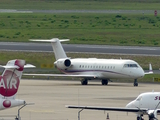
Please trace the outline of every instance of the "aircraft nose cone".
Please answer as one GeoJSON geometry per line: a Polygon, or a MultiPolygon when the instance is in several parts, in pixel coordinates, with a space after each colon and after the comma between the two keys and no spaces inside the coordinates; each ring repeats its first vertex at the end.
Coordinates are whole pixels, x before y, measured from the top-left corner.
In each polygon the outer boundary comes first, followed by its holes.
{"type": "Polygon", "coordinates": [[[142,71],[140,75],[140,77],[144,77],[144,71],[142,71]]]}
{"type": "Polygon", "coordinates": [[[144,72],[142,68],[140,71],[136,71],[139,73],[137,73],[139,77],[140,78],[144,77],[144,72]]]}

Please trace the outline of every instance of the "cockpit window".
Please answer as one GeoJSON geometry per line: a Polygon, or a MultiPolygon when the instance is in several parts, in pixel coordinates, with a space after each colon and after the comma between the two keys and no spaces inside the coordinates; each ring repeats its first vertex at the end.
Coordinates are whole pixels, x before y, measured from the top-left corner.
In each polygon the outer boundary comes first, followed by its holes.
{"type": "Polygon", "coordinates": [[[127,68],[132,67],[133,68],[134,67],[135,68],[139,66],[136,64],[124,64],[124,67],[127,68]]]}
{"type": "Polygon", "coordinates": [[[135,100],[138,101],[142,100],[142,96],[140,96],[135,100]]]}

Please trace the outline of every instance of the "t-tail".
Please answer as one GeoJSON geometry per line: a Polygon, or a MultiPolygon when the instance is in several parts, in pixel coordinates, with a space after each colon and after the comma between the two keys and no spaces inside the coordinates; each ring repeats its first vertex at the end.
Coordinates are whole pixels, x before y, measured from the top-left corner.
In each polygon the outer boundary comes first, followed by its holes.
{"type": "Polygon", "coordinates": [[[32,65],[25,65],[25,60],[21,60],[15,59],[17,60],[12,60],[8,61],[8,63],[4,66],[0,65],[0,67],[3,67],[4,69],[4,70],[1,76],[0,77],[0,110],[13,107],[23,105],[26,103],[24,102],[26,101],[22,100],[15,99],[17,91],[18,91],[19,86],[23,70],[26,66],[26,68],[32,67],[36,67],[32,65]]]}
{"type": "Polygon", "coordinates": [[[53,38],[49,40],[44,40],[34,39],[30,39],[30,41],[46,42],[51,42],[53,50],[54,51],[56,60],[63,58],[67,58],[67,56],[60,42],[67,41],[69,41],[69,39],[63,39],[53,38]]]}

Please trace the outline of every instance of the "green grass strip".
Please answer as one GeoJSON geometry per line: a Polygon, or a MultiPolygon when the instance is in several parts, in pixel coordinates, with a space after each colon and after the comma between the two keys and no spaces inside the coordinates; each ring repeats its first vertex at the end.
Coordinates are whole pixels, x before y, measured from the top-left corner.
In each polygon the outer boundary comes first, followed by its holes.
{"type": "Polygon", "coordinates": [[[28,39],[49,39],[57,37],[58,38],[68,38],[72,40],[68,43],[83,44],[101,44],[124,45],[128,45],[149,46],[160,46],[160,40],[159,42],[160,34],[160,17],[156,17],[153,15],[131,14],[133,15],[125,14],[100,14],[96,13],[92,14],[21,14],[17,14],[3,13],[1,15],[0,28],[0,41],[13,41],[28,42],[28,39]]]}
{"type": "Polygon", "coordinates": [[[159,0],[0,0],[0,8],[3,9],[48,9],[63,10],[61,9],[68,10],[75,10],[79,9],[79,10],[83,9],[90,10],[99,10],[114,9],[131,10],[151,10],[160,9],[159,4],[160,6],[160,4],[159,0]]]}

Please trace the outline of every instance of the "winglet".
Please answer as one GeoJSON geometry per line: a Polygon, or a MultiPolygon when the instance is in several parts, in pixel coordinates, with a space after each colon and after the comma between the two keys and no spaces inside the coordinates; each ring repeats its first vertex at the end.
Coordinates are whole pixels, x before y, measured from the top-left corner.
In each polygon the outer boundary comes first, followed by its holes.
{"type": "Polygon", "coordinates": [[[150,62],[149,67],[149,71],[154,72],[152,70],[152,66],[150,62]]]}
{"type": "Polygon", "coordinates": [[[150,62],[149,67],[149,72],[145,73],[146,74],[153,74],[152,66],[150,62]]]}

